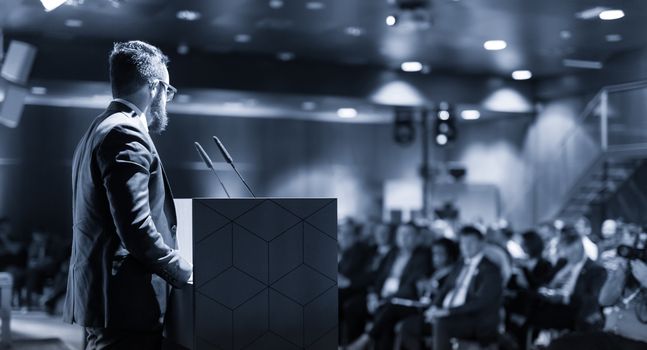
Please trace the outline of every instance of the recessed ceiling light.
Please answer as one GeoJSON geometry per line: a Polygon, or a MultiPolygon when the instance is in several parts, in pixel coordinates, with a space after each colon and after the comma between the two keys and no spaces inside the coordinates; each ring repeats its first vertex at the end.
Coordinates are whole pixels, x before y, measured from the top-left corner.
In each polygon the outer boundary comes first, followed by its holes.
{"type": "Polygon", "coordinates": [[[65,22],[65,26],[74,28],[78,28],[83,26],[83,21],[78,19],[67,19],[65,22]]]}
{"type": "Polygon", "coordinates": [[[337,113],[339,117],[347,119],[354,118],[358,115],[357,110],[353,108],[341,108],[337,110],[337,113]]]}
{"type": "Polygon", "coordinates": [[[442,134],[438,134],[436,137],[436,141],[438,145],[446,145],[448,141],[448,137],[446,135],[442,134]]]}
{"type": "Polygon", "coordinates": [[[361,36],[363,33],[363,29],[358,27],[350,26],[352,27],[347,27],[345,30],[346,34],[357,37],[361,36]]]}
{"type": "Polygon", "coordinates": [[[620,34],[609,34],[605,36],[606,41],[609,42],[618,42],[622,41],[623,38],[622,37],[620,34]]]}
{"type": "Polygon", "coordinates": [[[283,7],[284,3],[282,0],[272,0],[269,2],[269,6],[274,9],[278,9],[283,7]]]}
{"type": "Polygon", "coordinates": [[[515,80],[527,80],[531,78],[532,78],[532,72],[528,70],[518,70],[513,72],[512,73],[512,78],[515,80]]]}
{"type": "Polygon", "coordinates": [[[406,72],[418,72],[422,70],[423,69],[423,65],[419,62],[415,61],[410,61],[408,62],[403,62],[401,65],[401,69],[406,72]]]}
{"type": "Polygon", "coordinates": [[[31,93],[35,95],[45,95],[47,92],[47,88],[40,86],[35,86],[31,88],[31,93]]]}
{"type": "Polygon", "coordinates": [[[397,18],[395,16],[391,15],[386,18],[386,24],[389,26],[395,26],[397,22],[397,18]]]}
{"type": "Polygon", "coordinates": [[[311,2],[307,2],[305,6],[306,8],[306,9],[315,11],[324,9],[325,7],[324,3],[316,1],[309,1],[311,2]]]}
{"type": "Polygon", "coordinates": [[[41,4],[42,4],[46,12],[50,12],[64,4],[68,0],[41,0],[41,4]]]}
{"type": "Polygon", "coordinates": [[[483,45],[486,50],[494,51],[498,50],[502,50],[506,48],[507,47],[507,43],[503,40],[487,40],[483,45]]]}
{"type": "Polygon", "coordinates": [[[607,10],[603,11],[599,14],[599,18],[603,20],[616,20],[624,17],[626,15],[625,14],[623,10],[615,9],[610,9],[612,10],[607,10]]]}
{"type": "Polygon", "coordinates": [[[251,36],[247,34],[237,34],[235,37],[235,41],[239,43],[247,43],[251,41],[251,36]]]}
{"type": "Polygon", "coordinates": [[[438,118],[441,120],[445,121],[449,119],[450,118],[450,114],[449,111],[446,110],[442,110],[438,112],[438,118]]]}
{"type": "Polygon", "coordinates": [[[476,120],[480,118],[480,112],[477,110],[463,110],[461,113],[461,117],[465,120],[476,120]]]}
{"type": "Polygon", "coordinates": [[[190,21],[195,21],[201,18],[201,13],[197,12],[198,11],[186,10],[182,10],[177,12],[176,17],[181,20],[190,21]]]}
{"type": "Polygon", "coordinates": [[[277,58],[282,61],[290,61],[294,59],[295,58],[295,54],[291,52],[281,52],[277,54],[277,58]]]}
{"type": "Polygon", "coordinates": [[[315,109],[316,107],[316,103],[312,101],[304,101],[301,106],[303,110],[305,110],[310,111],[315,109]]]}

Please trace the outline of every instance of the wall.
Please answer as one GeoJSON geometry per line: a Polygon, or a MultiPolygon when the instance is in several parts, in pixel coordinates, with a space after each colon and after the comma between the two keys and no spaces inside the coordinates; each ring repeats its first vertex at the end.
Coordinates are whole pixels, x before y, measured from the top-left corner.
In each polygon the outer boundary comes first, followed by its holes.
{"type": "MultiPolygon", "coordinates": [[[[248,196],[244,187],[222,160],[210,136],[216,135],[225,143],[243,175],[258,196],[313,197],[339,197],[339,216],[380,217],[383,185],[387,179],[417,179],[420,162],[420,134],[412,145],[403,147],[392,142],[392,125],[311,122],[300,120],[279,120],[178,115],[171,115],[169,130],[155,139],[176,198],[203,197],[223,197],[224,193],[211,173],[204,168],[193,146],[193,141],[199,141],[212,156],[223,179],[233,196],[248,196]]],[[[75,145],[91,121],[100,111],[94,110],[28,106],[17,129],[0,128],[0,215],[8,215],[17,221],[19,231],[26,232],[40,226],[61,233],[69,233],[71,218],[71,160],[75,145]]],[[[467,184],[496,185],[500,190],[501,206],[496,212],[505,212],[524,178],[525,167],[520,155],[529,118],[459,123],[459,140],[451,149],[432,149],[431,163],[436,165],[445,160],[459,161],[468,168],[467,184]]]]}

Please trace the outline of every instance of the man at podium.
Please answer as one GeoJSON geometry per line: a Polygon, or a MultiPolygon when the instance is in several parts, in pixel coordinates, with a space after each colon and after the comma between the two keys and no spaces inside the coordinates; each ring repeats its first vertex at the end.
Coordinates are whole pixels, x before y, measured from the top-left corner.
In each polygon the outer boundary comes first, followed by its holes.
{"type": "Polygon", "coordinates": [[[165,311],[169,284],[179,289],[189,283],[192,276],[192,265],[181,258],[176,248],[176,214],[171,191],[159,157],[149,132],[161,133],[167,125],[166,105],[173,97],[176,91],[170,84],[166,57],[158,48],[139,41],[116,43],[110,57],[110,80],[114,98],[105,111],[94,120],[76,148],[73,164],[73,243],[64,316],[65,321],[81,325],[87,330],[87,349],[160,349],[162,337],[162,323],[165,311]]]}

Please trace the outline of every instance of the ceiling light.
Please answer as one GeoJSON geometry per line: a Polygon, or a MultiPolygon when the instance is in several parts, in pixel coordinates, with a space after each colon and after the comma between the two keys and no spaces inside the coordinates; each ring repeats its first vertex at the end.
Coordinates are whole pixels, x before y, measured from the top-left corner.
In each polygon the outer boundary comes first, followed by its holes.
{"type": "Polygon", "coordinates": [[[277,54],[277,58],[282,61],[290,61],[294,59],[295,58],[295,54],[291,52],[281,52],[277,54]]]}
{"type": "Polygon", "coordinates": [[[45,95],[47,92],[47,88],[40,86],[35,86],[31,88],[31,93],[35,95],[45,95]]]}
{"type": "Polygon", "coordinates": [[[251,41],[251,36],[247,34],[237,34],[235,37],[235,41],[239,43],[247,43],[251,41]]]}
{"type": "Polygon", "coordinates": [[[613,10],[607,10],[603,11],[599,14],[599,18],[602,20],[616,20],[624,17],[625,15],[624,11],[616,9],[611,9],[613,10]]]}
{"type": "Polygon", "coordinates": [[[449,111],[446,110],[442,110],[438,112],[438,118],[441,120],[445,121],[449,119],[450,118],[450,114],[449,111]]]}
{"type": "Polygon", "coordinates": [[[575,16],[576,18],[584,20],[590,20],[599,17],[600,13],[604,12],[605,11],[610,9],[606,7],[597,6],[597,7],[590,8],[576,13],[575,16]]]}
{"type": "Polygon", "coordinates": [[[532,72],[528,70],[518,70],[513,72],[512,73],[512,78],[515,80],[527,80],[531,78],[532,78],[532,72]]]}
{"type": "Polygon", "coordinates": [[[448,137],[444,134],[438,134],[436,137],[436,141],[438,145],[446,145],[448,141],[448,137]]]}
{"type": "Polygon", "coordinates": [[[315,1],[311,1],[307,3],[306,4],[306,9],[315,11],[317,10],[321,10],[325,8],[325,5],[321,2],[315,1]]]}
{"type": "Polygon", "coordinates": [[[341,108],[337,110],[337,112],[338,116],[342,118],[347,119],[355,118],[357,115],[358,114],[356,109],[352,108],[341,108]]]}
{"type": "Polygon", "coordinates": [[[507,43],[503,40],[489,40],[484,43],[484,48],[491,51],[502,50],[506,48],[507,47],[507,43]]]}
{"type": "Polygon", "coordinates": [[[609,42],[618,42],[622,41],[623,38],[622,37],[620,34],[609,34],[605,36],[606,41],[609,42]]]}
{"type": "Polygon", "coordinates": [[[73,28],[77,28],[82,27],[83,23],[83,21],[78,19],[67,19],[65,22],[65,26],[73,28]]]}
{"type": "Polygon", "coordinates": [[[405,72],[418,72],[422,70],[423,69],[423,65],[419,62],[415,61],[410,61],[408,62],[403,62],[401,65],[401,69],[405,72]]]}
{"type": "Polygon", "coordinates": [[[575,59],[565,59],[562,61],[564,66],[573,68],[592,69],[601,69],[604,67],[603,66],[602,62],[598,61],[583,60],[575,59]]]}
{"type": "Polygon", "coordinates": [[[42,4],[46,12],[50,12],[64,4],[67,0],[41,0],[41,4],[42,4]]]}
{"type": "Polygon", "coordinates": [[[201,15],[200,13],[196,11],[186,10],[182,10],[177,12],[176,17],[181,20],[190,21],[195,21],[199,19],[200,19],[201,15]]]}
{"type": "Polygon", "coordinates": [[[278,9],[283,7],[284,3],[282,0],[272,0],[269,2],[269,6],[273,9],[278,9]]]}
{"type": "Polygon", "coordinates": [[[346,34],[357,37],[361,36],[363,33],[363,32],[362,28],[356,27],[350,26],[352,27],[347,27],[345,30],[346,34]]]}
{"type": "Polygon", "coordinates": [[[386,23],[388,26],[392,26],[396,25],[397,21],[397,18],[395,16],[391,15],[386,18],[386,23]]]}
{"type": "Polygon", "coordinates": [[[476,120],[480,118],[480,112],[477,110],[463,110],[461,113],[461,117],[465,120],[476,120]]]}

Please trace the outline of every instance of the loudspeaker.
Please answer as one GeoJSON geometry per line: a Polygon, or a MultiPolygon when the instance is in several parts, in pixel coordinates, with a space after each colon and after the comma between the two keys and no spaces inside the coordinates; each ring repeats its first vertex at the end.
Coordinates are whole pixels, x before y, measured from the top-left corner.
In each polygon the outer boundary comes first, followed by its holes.
{"type": "Polygon", "coordinates": [[[24,42],[14,40],[10,42],[9,47],[5,56],[1,72],[1,76],[10,82],[22,85],[26,85],[36,54],[37,50],[35,46],[24,42]]]}
{"type": "Polygon", "coordinates": [[[25,99],[27,95],[27,89],[21,86],[7,82],[2,82],[0,78],[0,87],[3,91],[0,94],[5,96],[0,104],[0,123],[8,127],[13,128],[17,127],[23,111],[25,99]]]}

